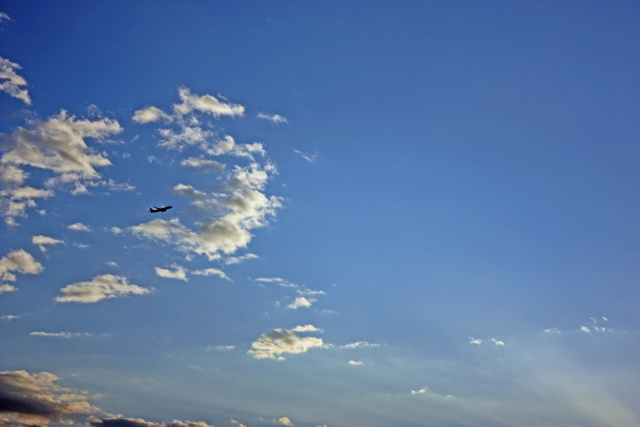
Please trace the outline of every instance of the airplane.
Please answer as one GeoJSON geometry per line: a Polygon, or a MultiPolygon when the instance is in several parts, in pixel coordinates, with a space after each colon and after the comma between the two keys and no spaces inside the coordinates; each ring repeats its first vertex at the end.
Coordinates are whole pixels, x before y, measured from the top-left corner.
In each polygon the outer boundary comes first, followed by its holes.
{"type": "Polygon", "coordinates": [[[159,208],[154,206],[149,208],[149,212],[154,213],[160,212],[164,212],[167,210],[172,208],[172,206],[168,206],[159,208]]]}

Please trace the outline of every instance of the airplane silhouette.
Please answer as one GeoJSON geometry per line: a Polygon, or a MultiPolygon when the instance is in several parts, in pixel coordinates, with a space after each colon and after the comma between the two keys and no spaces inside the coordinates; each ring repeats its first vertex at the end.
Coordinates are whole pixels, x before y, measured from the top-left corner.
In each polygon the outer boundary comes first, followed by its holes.
{"type": "Polygon", "coordinates": [[[172,206],[168,206],[159,208],[154,206],[149,208],[149,212],[154,213],[160,212],[164,212],[167,210],[172,208],[172,206]]]}

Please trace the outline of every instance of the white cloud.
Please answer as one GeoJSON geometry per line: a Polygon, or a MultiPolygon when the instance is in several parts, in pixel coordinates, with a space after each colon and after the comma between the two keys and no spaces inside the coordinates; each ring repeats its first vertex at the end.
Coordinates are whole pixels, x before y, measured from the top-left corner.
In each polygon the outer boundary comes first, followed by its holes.
{"type": "Polygon", "coordinates": [[[192,271],[191,274],[195,275],[206,276],[210,276],[214,275],[226,280],[231,280],[222,270],[214,268],[206,268],[208,269],[198,270],[192,271]]]}
{"type": "Polygon", "coordinates": [[[67,227],[69,230],[78,231],[88,232],[92,229],[88,226],[82,223],[78,222],[79,223],[75,223],[68,226],[67,227]]]}
{"type": "Polygon", "coordinates": [[[239,257],[229,257],[224,260],[224,263],[228,265],[237,264],[249,259],[255,259],[259,258],[257,255],[250,253],[239,257]]]}
{"type": "Polygon", "coordinates": [[[197,158],[190,157],[182,161],[180,166],[191,169],[195,169],[207,172],[223,172],[226,166],[214,160],[206,159],[201,156],[197,158]]]}
{"type": "Polygon", "coordinates": [[[21,318],[23,316],[19,315],[2,315],[1,317],[0,315],[0,320],[6,321],[10,321],[21,318]]]}
{"type": "Polygon", "coordinates": [[[321,348],[324,346],[322,338],[312,337],[298,337],[292,330],[276,329],[270,333],[266,333],[252,343],[252,349],[247,352],[257,359],[262,359],[267,358],[271,359],[284,360],[283,354],[299,354],[304,353],[313,348],[321,348]]]}
{"type": "Polygon", "coordinates": [[[229,174],[227,182],[222,185],[224,193],[208,194],[182,183],[173,188],[173,194],[192,198],[194,200],[190,206],[200,212],[211,215],[200,222],[198,231],[193,231],[175,219],[169,221],[158,219],[132,227],[128,230],[140,237],[167,242],[176,245],[182,251],[205,255],[211,260],[220,259],[222,254],[229,255],[241,248],[245,248],[252,239],[251,229],[265,226],[270,218],[275,216],[276,210],[281,207],[280,197],[268,197],[262,192],[268,177],[266,170],[254,163],[245,168],[237,167],[229,174]]]}
{"type": "Polygon", "coordinates": [[[158,121],[163,120],[171,121],[171,117],[158,108],[153,106],[147,106],[135,112],[132,120],[137,123],[144,124],[158,121]]]}
{"type": "Polygon", "coordinates": [[[378,347],[381,345],[379,344],[373,343],[369,343],[365,341],[361,341],[352,343],[344,345],[343,345],[339,348],[347,349],[351,349],[363,347],[378,347]]]}
{"type": "Polygon", "coordinates": [[[287,123],[288,121],[286,118],[282,116],[277,114],[271,115],[261,112],[260,111],[257,115],[258,118],[267,120],[277,124],[282,123],[287,123]]]}
{"type": "Polygon", "coordinates": [[[117,121],[104,118],[94,121],[83,119],[78,119],[62,110],[59,114],[53,116],[46,121],[30,121],[28,128],[20,128],[12,134],[6,137],[6,150],[0,160],[0,180],[5,188],[0,193],[0,209],[7,225],[16,225],[16,218],[26,216],[26,208],[37,206],[34,199],[52,197],[54,187],[60,185],[73,185],[72,194],[86,194],[88,185],[93,185],[100,175],[95,168],[112,165],[106,155],[88,146],[85,140],[90,138],[102,143],[107,136],[123,131],[117,121]],[[40,169],[54,174],[43,183],[47,189],[21,187],[27,175],[22,168],[26,167],[40,169]]]}
{"type": "Polygon", "coordinates": [[[29,334],[32,336],[53,337],[60,338],[64,338],[87,337],[91,337],[94,335],[90,333],[77,333],[65,332],[51,333],[34,331],[29,334]]]}
{"type": "Polygon", "coordinates": [[[294,309],[303,308],[307,308],[311,307],[312,303],[316,301],[315,299],[308,299],[304,297],[296,297],[294,301],[291,304],[287,305],[287,308],[294,309]]]}
{"type": "Polygon", "coordinates": [[[54,238],[42,235],[34,235],[36,236],[32,236],[32,244],[37,245],[40,249],[40,250],[44,252],[47,250],[46,246],[49,245],[64,244],[65,242],[61,240],[55,239],[54,238]]]}
{"type": "Polygon", "coordinates": [[[21,128],[7,138],[12,148],[2,156],[2,163],[8,164],[29,166],[52,171],[58,175],[61,182],[77,181],[79,179],[91,179],[100,176],[94,168],[111,165],[110,161],[100,153],[90,148],[85,142],[85,138],[92,138],[102,142],[106,136],[119,133],[123,130],[117,121],[104,118],[94,121],[69,116],[66,111],[62,111],[45,122],[33,122],[29,129],[21,128]]]}
{"type": "Polygon", "coordinates": [[[303,325],[297,326],[291,330],[294,332],[323,332],[323,330],[316,327],[312,325],[308,324],[309,325],[303,325]]]}
{"type": "Polygon", "coordinates": [[[19,424],[24,425],[47,425],[51,423],[63,423],[63,417],[75,414],[85,414],[101,411],[87,402],[86,393],[76,390],[61,387],[56,384],[58,376],[47,372],[32,374],[25,371],[5,371],[0,373],[0,394],[7,405],[1,409],[3,413],[0,417],[0,424],[5,425],[19,424]]]}
{"type": "Polygon", "coordinates": [[[282,418],[274,419],[274,422],[276,422],[279,424],[286,426],[294,426],[294,425],[288,417],[280,417],[282,418]]]}
{"type": "MultiPolygon", "coordinates": [[[[29,274],[36,274],[41,273],[44,269],[42,265],[30,254],[24,250],[20,249],[11,252],[7,255],[0,259],[0,280],[3,282],[15,282],[17,279],[14,273],[29,274]]],[[[0,288],[0,292],[9,292],[16,290],[13,286],[3,283],[0,288]]]]}
{"type": "Polygon", "coordinates": [[[483,339],[470,337],[469,340],[469,344],[474,345],[481,345],[490,342],[494,344],[496,346],[504,346],[505,344],[504,342],[495,338],[490,338],[489,340],[485,340],[483,339]]]}
{"type": "Polygon", "coordinates": [[[364,363],[362,361],[358,361],[350,360],[348,363],[349,365],[354,366],[362,366],[364,363]]]}
{"type": "MultiPolygon", "coordinates": [[[[31,100],[27,90],[23,88],[23,87],[28,85],[25,79],[16,72],[22,68],[17,64],[12,62],[7,59],[0,57],[0,91],[6,92],[13,97],[20,99],[28,105],[31,105],[31,100]]],[[[7,15],[3,14],[6,19],[8,19],[7,15]]],[[[4,18],[0,15],[0,21],[4,18]]]]}
{"type": "Polygon", "coordinates": [[[548,329],[545,329],[543,332],[547,334],[559,335],[562,333],[558,328],[554,327],[548,329]]]}
{"type": "Polygon", "coordinates": [[[244,116],[244,107],[238,104],[234,104],[221,102],[212,95],[205,95],[201,96],[191,93],[190,89],[184,87],[180,87],[177,92],[182,103],[173,105],[173,110],[177,115],[182,116],[189,114],[195,110],[204,113],[213,115],[214,117],[227,116],[244,116]]]}
{"type": "Polygon", "coordinates": [[[13,21],[12,20],[6,13],[2,12],[0,12],[0,23],[5,20],[9,21],[13,21]]]}
{"type": "Polygon", "coordinates": [[[584,326],[581,326],[580,330],[583,332],[584,332],[588,333],[592,331],[588,328],[589,327],[584,326]]]}
{"type": "Polygon", "coordinates": [[[319,155],[318,151],[313,154],[306,154],[296,149],[293,149],[294,153],[295,153],[310,163],[314,163],[318,159],[319,155]]]}
{"type": "Polygon", "coordinates": [[[157,275],[164,278],[168,278],[186,281],[188,281],[186,268],[176,264],[171,265],[172,270],[158,267],[155,267],[156,276],[157,275]]]}
{"type": "Polygon", "coordinates": [[[212,351],[228,351],[232,350],[236,348],[234,345],[223,345],[213,346],[209,345],[206,349],[207,352],[212,351]]]}
{"type": "Polygon", "coordinates": [[[105,299],[123,297],[131,294],[136,295],[141,295],[151,293],[152,289],[141,287],[133,284],[129,284],[126,277],[108,274],[97,276],[90,281],[70,284],[61,289],[61,295],[57,296],[55,301],[62,302],[94,303],[105,299]]]}
{"type": "Polygon", "coordinates": [[[14,286],[7,284],[0,284],[0,294],[8,292],[13,292],[17,290],[18,289],[14,286]]]}

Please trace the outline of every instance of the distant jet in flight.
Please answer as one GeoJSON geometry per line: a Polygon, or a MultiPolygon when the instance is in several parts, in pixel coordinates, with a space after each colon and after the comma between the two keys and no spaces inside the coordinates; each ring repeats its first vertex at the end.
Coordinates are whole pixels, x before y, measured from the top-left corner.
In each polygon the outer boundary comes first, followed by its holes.
{"type": "Polygon", "coordinates": [[[164,212],[167,210],[172,208],[172,206],[168,206],[159,208],[154,206],[149,208],[149,212],[154,213],[160,212],[164,212]]]}

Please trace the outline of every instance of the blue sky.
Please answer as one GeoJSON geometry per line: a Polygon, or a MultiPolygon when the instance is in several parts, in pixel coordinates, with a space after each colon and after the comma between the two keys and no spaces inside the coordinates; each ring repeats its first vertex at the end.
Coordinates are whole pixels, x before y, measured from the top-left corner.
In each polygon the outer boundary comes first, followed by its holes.
{"type": "Polygon", "coordinates": [[[0,2],[0,209],[1,425],[69,424],[111,427],[306,426],[632,426],[640,424],[639,314],[640,238],[640,4],[629,2],[0,2]],[[149,213],[149,206],[174,206],[164,213],[149,213]]]}

